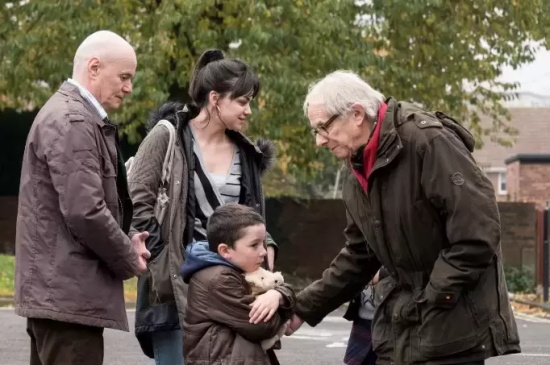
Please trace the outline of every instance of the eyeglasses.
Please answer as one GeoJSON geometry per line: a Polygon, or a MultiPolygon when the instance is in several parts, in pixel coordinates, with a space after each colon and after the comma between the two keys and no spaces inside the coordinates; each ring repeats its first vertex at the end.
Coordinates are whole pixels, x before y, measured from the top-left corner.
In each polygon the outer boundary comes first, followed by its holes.
{"type": "Polygon", "coordinates": [[[329,129],[330,125],[341,115],[337,114],[331,117],[325,122],[320,124],[316,127],[312,127],[311,130],[311,134],[315,137],[318,135],[322,135],[320,136],[327,137],[329,134],[329,129]]]}

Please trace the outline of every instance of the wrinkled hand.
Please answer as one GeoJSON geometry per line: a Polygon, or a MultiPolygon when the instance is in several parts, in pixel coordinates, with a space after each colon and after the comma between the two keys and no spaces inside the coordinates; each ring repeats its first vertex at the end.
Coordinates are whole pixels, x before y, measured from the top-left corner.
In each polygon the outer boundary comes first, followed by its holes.
{"type": "Polygon", "coordinates": [[[138,255],[138,264],[136,270],[138,274],[142,274],[147,272],[147,261],[151,256],[150,252],[146,249],[145,241],[149,234],[146,230],[145,232],[138,233],[133,236],[131,240],[133,245],[134,249],[138,255]]]}
{"type": "Polygon", "coordinates": [[[294,314],[291,319],[287,322],[287,328],[284,335],[288,336],[292,335],[295,332],[301,327],[304,322],[305,321],[298,316],[299,315],[294,314]]]}
{"type": "Polygon", "coordinates": [[[261,321],[268,322],[276,312],[282,300],[282,294],[275,290],[271,289],[265,293],[258,296],[254,302],[250,304],[252,308],[249,314],[250,319],[249,322],[256,324],[260,323],[261,321]]]}

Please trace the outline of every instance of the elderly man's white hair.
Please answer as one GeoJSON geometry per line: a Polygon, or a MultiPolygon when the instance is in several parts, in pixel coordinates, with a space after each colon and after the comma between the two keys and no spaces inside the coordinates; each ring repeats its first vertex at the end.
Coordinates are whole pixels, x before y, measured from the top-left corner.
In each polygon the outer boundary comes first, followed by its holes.
{"type": "Polygon", "coordinates": [[[84,71],[89,60],[95,57],[99,58],[100,60],[108,59],[125,51],[133,50],[132,46],[123,38],[114,32],[105,30],[101,30],[93,33],[86,38],[79,46],[75,54],[73,64],[73,78],[84,71]]]}
{"type": "Polygon", "coordinates": [[[370,120],[375,120],[380,106],[385,100],[384,95],[373,88],[356,74],[350,71],[339,70],[329,74],[322,79],[310,86],[303,107],[307,117],[307,110],[309,105],[323,105],[329,115],[342,115],[349,111],[354,103],[358,103],[364,106],[367,115],[370,120]]]}

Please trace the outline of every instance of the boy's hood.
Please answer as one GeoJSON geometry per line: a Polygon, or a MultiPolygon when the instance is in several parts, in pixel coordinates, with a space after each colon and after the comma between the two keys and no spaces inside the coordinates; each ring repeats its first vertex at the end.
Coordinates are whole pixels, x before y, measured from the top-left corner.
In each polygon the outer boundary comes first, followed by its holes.
{"type": "Polygon", "coordinates": [[[186,249],[185,260],[183,266],[182,264],[181,273],[185,283],[189,283],[192,276],[199,271],[208,267],[219,265],[223,265],[240,270],[238,267],[227,261],[217,253],[211,252],[207,241],[198,241],[189,244],[186,249]]]}

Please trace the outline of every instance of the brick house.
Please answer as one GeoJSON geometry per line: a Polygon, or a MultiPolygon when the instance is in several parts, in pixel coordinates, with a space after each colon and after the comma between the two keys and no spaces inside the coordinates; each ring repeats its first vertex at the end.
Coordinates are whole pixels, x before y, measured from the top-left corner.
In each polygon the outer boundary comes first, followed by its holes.
{"type": "MultiPolygon", "coordinates": [[[[485,137],[483,147],[473,153],[476,160],[492,182],[499,205],[502,223],[502,247],[505,265],[519,267],[532,273],[537,283],[542,283],[543,272],[542,237],[543,224],[541,209],[547,206],[550,199],[550,109],[549,98],[543,103],[543,98],[533,99],[531,95],[523,95],[523,101],[507,105],[511,116],[511,124],[518,132],[511,147],[505,147],[485,137]],[[522,213],[506,218],[509,214],[508,209],[518,214],[518,209],[524,209],[522,213]]],[[[492,121],[487,117],[482,117],[481,123],[487,127],[492,121]]]]}
{"type": "MultiPolygon", "coordinates": [[[[509,111],[511,115],[511,125],[518,130],[518,134],[514,137],[515,143],[510,147],[503,146],[486,138],[482,148],[474,152],[474,156],[493,184],[498,201],[535,202],[538,207],[544,207],[550,199],[550,107],[510,107],[509,111]]],[[[491,122],[488,117],[482,117],[481,123],[489,126],[491,122]]]]}

